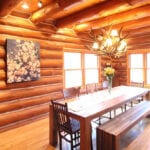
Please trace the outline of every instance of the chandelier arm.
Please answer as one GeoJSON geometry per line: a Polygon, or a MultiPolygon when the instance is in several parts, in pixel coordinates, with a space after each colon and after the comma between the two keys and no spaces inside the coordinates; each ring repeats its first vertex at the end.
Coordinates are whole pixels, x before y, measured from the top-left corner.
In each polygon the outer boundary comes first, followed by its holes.
{"type": "Polygon", "coordinates": [[[85,45],[88,49],[93,50],[91,46],[89,45],[85,45]]]}
{"type": "Polygon", "coordinates": [[[112,24],[108,30],[105,29],[107,28],[103,28],[100,30],[101,32],[98,36],[97,34],[91,27],[91,29],[88,33],[89,38],[93,41],[93,45],[86,45],[86,46],[88,49],[97,51],[98,54],[102,55],[106,55],[110,57],[118,58],[123,55],[126,51],[127,45],[125,40],[128,35],[130,34],[126,34],[125,36],[122,35],[123,27],[120,28],[118,32],[116,30],[112,30],[112,24]],[[114,32],[115,31],[117,32],[114,32]]]}
{"type": "Polygon", "coordinates": [[[112,30],[112,23],[109,28],[108,32],[109,36],[112,30]]]}
{"type": "Polygon", "coordinates": [[[119,32],[118,32],[120,39],[122,37],[121,32],[122,34],[123,27],[123,25],[119,30],[119,32]]]}
{"type": "Polygon", "coordinates": [[[102,36],[105,37],[109,38],[110,36],[109,35],[109,31],[107,32],[105,28],[103,28],[101,29],[102,33],[102,36]]]}
{"type": "Polygon", "coordinates": [[[129,36],[129,33],[127,34],[122,38],[125,39],[129,36]]]}

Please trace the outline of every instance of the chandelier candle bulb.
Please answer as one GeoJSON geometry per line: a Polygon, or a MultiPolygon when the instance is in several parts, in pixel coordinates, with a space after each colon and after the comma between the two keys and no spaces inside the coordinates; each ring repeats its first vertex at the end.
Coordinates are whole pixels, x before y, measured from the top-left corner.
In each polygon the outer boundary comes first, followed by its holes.
{"type": "Polygon", "coordinates": [[[38,6],[40,9],[43,5],[42,1],[39,0],[37,6],[38,4],[38,6]]]}
{"type": "Polygon", "coordinates": [[[94,42],[92,48],[94,49],[98,49],[99,48],[99,44],[96,42],[94,42]]]}
{"type": "Polygon", "coordinates": [[[118,36],[118,31],[116,30],[112,30],[111,32],[111,36],[118,36]]]}
{"type": "Polygon", "coordinates": [[[107,31],[104,29],[101,30],[101,34],[100,35],[96,35],[96,34],[91,28],[91,32],[90,30],[89,35],[91,39],[93,42],[92,46],[88,45],[87,47],[92,50],[97,51],[97,54],[102,55],[106,55],[112,58],[118,58],[124,55],[126,51],[127,45],[126,40],[125,42],[125,37],[128,37],[126,36],[122,37],[122,27],[119,31],[112,29],[114,30],[110,30],[110,29],[107,31]]]}

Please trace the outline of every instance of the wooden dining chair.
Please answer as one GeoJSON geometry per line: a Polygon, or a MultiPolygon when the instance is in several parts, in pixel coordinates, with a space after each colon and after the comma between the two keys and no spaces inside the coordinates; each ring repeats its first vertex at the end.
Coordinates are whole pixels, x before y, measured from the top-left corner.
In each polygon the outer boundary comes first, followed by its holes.
{"type": "MultiPolygon", "coordinates": [[[[144,82],[130,82],[130,86],[136,87],[140,87],[143,88],[144,86],[144,82]]],[[[143,102],[143,96],[139,96],[141,97],[137,97],[135,100],[131,101],[131,106],[132,108],[133,104],[136,104],[141,102],[142,100],[143,102]]]]}
{"type": "Polygon", "coordinates": [[[86,84],[86,94],[93,93],[97,91],[96,84],[97,83],[88,83],[90,84],[86,84]]]}
{"type": "MultiPolygon", "coordinates": [[[[80,145],[80,123],[79,121],[75,119],[70,117],[68,113],[68,107],[67,103],[63,104],[57,102],[53,100],[51,101],[52,103],[54,114],[54,115],[56,119],[57,128],[59,133],[59,146],[60,150],[62,150],[62,139],[66,140],[65,141],[70,143],[71,149],[72,150],[75,148],[79,147],[80,145]]],[[[93,150],[92,138],[92,134],[91,137],[91,150],[93,150]]],[[[91,127],[92,129],[92,126],[91,127]]]]}
{"type": "MultiPolygon", "coordinates": [[[[143,96],[141,96],[136,98],[130,102],[126,104],[125,105],[125,110],[127,110],[128,106],[129,108],[134,106],[134,104],[137,104],[141,102],[142,100],[143,102],[143,96]]],[[[144,86],[144,82],[135,82],[131,81],[130,84],[130,86],[136,87],[140,87],[143,88],[144,86]]]]}
{"type": "Polygon", "coordinates": [[[99,91],[103,89],[102,86],[102,84],[98,83],[94,84],[96,85],[96,91],[99,91]]]}
{"type": "Polygon", "coordinates": [[[64,99],[72,98],[75,97],[79,97],[80,93],[80,87],[73,87],[69,88],[63,89],[62,93],[63,91],[63,95],[64,99]]]}
{"type": "Polygon", "coordinates": [[[130,85],[130,86],[139,87],[144,87],[144,82],[143,81],[141,82],[132,82],[131,80],[130,85]]]}
{"type": "Polygon", "coordinates": [[[68,108],[67,103],[63,104],[56,102],[52,100],[52,104],[54,113],[54,115],[56,118],[57,127],[59,135],[59,146],[60,150],[62,150],[62,139],[63,139],[67,142],[69,142],[71,146],[71,150],[80,146],[80,122],[77,120],[70,117],[69,118],[68,112],[68,108]]]}

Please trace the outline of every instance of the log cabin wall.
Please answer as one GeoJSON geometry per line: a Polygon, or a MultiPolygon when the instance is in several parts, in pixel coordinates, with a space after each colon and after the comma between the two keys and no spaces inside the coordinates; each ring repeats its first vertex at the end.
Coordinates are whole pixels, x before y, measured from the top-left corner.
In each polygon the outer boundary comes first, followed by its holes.
{"type": "Polygon", "coordinates": [[[103,71],[106,66],[106,64],[108,61],[115,70],[115,74],[113,80],[113,87],[116,86],[123,85],[127,85],[127,57],[126,55],[119,58],[115,59],[112,58],[111,60],[110,58],[106,56],[102,56],[101,59],[101,82],[105,80],[106,80],[106,79],[103,74],[103,71]]]}
{"type": "MultiPolygon", "coordinates": [[[[62,97],[61,91],[63,87],[63,50],[67,51],[86,52],[87,50],[84,44],[89,41],[69,31],[63,32],[56,29],[61,27],[64,28],[68,27],[77,31],[87,31],[93,27],[95,31],[111,25],[117,29],[124,28],[124,32],[130,35],[127,38],[128,50],[150,49],[150,26],[149,28],[150,21],[150,4],[149,0],[129,0],[131,1],[117,0],[108,1],[106,0],[92,1],[90,0],[82,1],[58,0],[60,1],[46,0],[42,1],[44,7],[40,8],[37,8],[37,1],[23,0],[6,0],[8,1],[1,0],[0,3],[0,131],[2,131],[25,123],[34,119],[42,117],[48,114],[48,104],[51,99],[58,99],[62,97]],[[5,47],[6,43],[6,39],[19,39],[36,41],[40,43],[41,78],[36,81],[6,84],[6,51],[5,47]],[[31,6],[29,10],[22,8],[22,2],[27,2],[31,6]],[[51,24],[55,23],[55,27],[51,24]]],[[[113,86],[127,84],[127,60],[126,56],[118,59],[110,60],[106,57],[101,57],[101,70],[100,81],[104,81],[103,70],[107,61],[111,61],[113,69],[115,67],[115,76],[113,82],[113,86]]]]}
{"type": "Polygon", "coordinates": [[[115,70],[115,75],[113,81],[113,86],[126,85],[127,85],[127,60],[126,56],[122,56],[124,57],[120,57],[119,59],[113,59],[112,61],[112,65],[115,70]]]}
{"type": "MultiPolygon", "coordinates": [[[[85,48],[84,44],[86,41],[83,37],[83,39],[72,33],[68,33],[64,35],[59,31],[59,34],[55,27],[49,24],[40,24],[36,26],[29,21],[29,20],[13,16],[8,16],[5,18],[0,18],[0,131],[4,131],[11,128],[19,126],[36,119],[47,116],[49,109],[49,103],[51,99],[57,99],[62,98],[63,78],[63,51],[65,50],[83,52],[87,51],[85,48]],[[6,39],[19,39],[35,41],[40,43],[40,58],[41,78],[35,81],[7,84],[6,81],[6,39]]],[[[106,57],[101,57],[101,69],[103,69],[106,63],[109,59],[106,57]]],[[[117,81],[115,85],[120,85],[120,80],[124,80],[124,78],[120,79],[118,74],[116,77],[117,81]]],[[[121,64],[125,63],[125,59],[117,62],[113,62],[116,68],[114,69],[118,69],[116,63],[121,63],[121,64]]],[[[101,74],[101,78],[103,78],[103,74],[101,74]]],[[[119,64],[118,67],[121,65],[119,64]]],[[[125,67],[124,70],[125,73],[125,67]]]]}
{"type": "Polygon", "coordinates": [[[53,98],[54,99],[61,97],[62,81],[62,50],[61,46],[57,46],[63,43],[57,39],[55,40],[50,37],[55,33],[49,26],[50,29],[46,28],[36,27],[30,23],[30,22],[20,18],[9,16],[8,18],[0,20],[0,129],[3,130],[13,127],[13,126],[17,126],[30,120],[45,116],[48,112],[49,109],[48,106],[49,101],[53,98]],[[41,77],[38,81],[25,82],[9,84],[6,83],[6,51],[5,47],[6,43],[6,39],[19,39],[36,41],[40,43],[40,51],[41,77]]]}
{"type": "Polygon", "coordinates": [[[25,123],[31,120],[38,118],[43,117],[48,114],[49,108],[49,103],[51,99],[58,99],[62,97],[61,91],[63,87],[63,48],[77,49],[83,46],[77,45],[75,39],[72,43],[72,37],[59,34],[56,34],[56,30],[53,26],[49,25],[44,25],[44,24],[37,26],[34,25],[29,21],[25,19],[13,16],[9,16],[6,18],[0,18],[0,132],[5,130],[25,123]],[[5,50],[6,43],[6,39],[19,39],[35,41],[40,43],[40,59],[41,79],[34,81],[17,83],[9,84],[6,83],[6,48],[5,50]]]}

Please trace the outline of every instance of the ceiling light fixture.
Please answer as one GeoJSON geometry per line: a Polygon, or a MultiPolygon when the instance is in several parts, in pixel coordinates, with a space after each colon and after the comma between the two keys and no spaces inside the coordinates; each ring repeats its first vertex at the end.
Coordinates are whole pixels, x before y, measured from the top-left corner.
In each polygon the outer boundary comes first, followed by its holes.
{"type": "Polygon", "coordinates": [[[122,34],[122,27],[119,31],[115,30],[112,30],[111,28],[107,31],[104,29],[101,30],[102,33],[101,34],[97,36],[97,34],[96,36],[94,32],[92,29],[89,33],[89,35],[92,40],[93,41],[91,46],[88,45],[87,47],[93,50],[98,52],[98,54],[102,55],[106,55],[112,58],[112,57],[114,58],[118,58],[124,55],[126,51],[127,45],[126,40],[125,42],[125,38],[128,36],[123,37],[122,34]]]}
{"type": "Polygon", "coordinates": [[[22,6],[23,9],[28,9],[29,8],[28,4],[24,3],[22,6]]]}
{"type": "Polygon", "coordinates": [[[40,0],[38,2],[38,6],[40,9],[43,5],[42,1],[40,0]]]}

